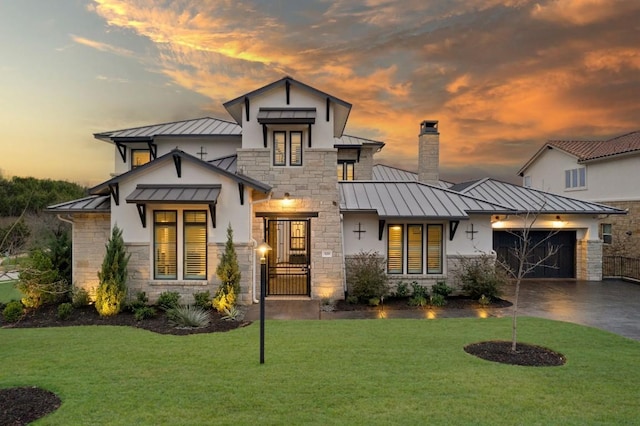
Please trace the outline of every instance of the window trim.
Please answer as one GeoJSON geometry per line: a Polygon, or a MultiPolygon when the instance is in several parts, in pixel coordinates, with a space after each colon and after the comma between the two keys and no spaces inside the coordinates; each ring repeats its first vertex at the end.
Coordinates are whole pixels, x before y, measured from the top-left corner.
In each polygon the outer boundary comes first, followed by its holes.
{"type": "Polygon", "coordinates": [[[603,243],[609,245],[613,244],[613,225],[610,223],[601,223],[600,226],[600,230],[601,236],[603,243]],[[609,227],[609,232],[605,232],[605,227],[609,227]],[[607,238],[608,236],[608,240],[607,242],[607,238]]]}
{"type": "Polygon", "coordinates": [[[578,168],[565,169],[564,174],[564,190],[578,190],[587,188],[587,180],[586,167],[576,167],[578,168]]]}
{"type": "Polygon", "coordinates": [[[178,280],[178,234],[177,230],[178,224],[178,217],[177,210],[154,210],[153,215],[153,280],[178,280]],[[158,249],[157,234],[156,229],[160,225],[174,229],[175,239],[173,243],[175,255],[175,275],[165,274],[162,275],[158,274],[159,264],[158,265],[157,247],[158,249]],[[157,216],[162,213],[162,214],[169,213],[174,213],[175,217],[174,222],[158,222],[157,216]]]}
{"type": "Polygon", "coordinates": [[[183,229],[182,235],[183,243],[182,261],[183,267],[182,275],[184,280],[207,280],[208,262],[208,246],[207,248],[208,239],[207,210],[184,210],[182,215],[183,219],[182,229],[183,229]],[[187,275],[187,243],[188,245],[186,228],[190,226],[203,228],[205,233],[204,240],[204,274],[200,275],[187,275]],[[187,222],[187,213],[204,213],[204,222],[187,222]]]}
{"type": "Polygon", "coordinates": [[[147,163],[152,161],[151,158],[151,150],[147,148],[131,148],[130,157],[131,160],[130,165],[130,169],[132,170],[136,168],[140,167],[147,163]],[[148,153],[149,158],[148,162],[137,165],[134,165],[134,162],[135,154],[139,152],[144,152],[148,153]]]}
{"type": "Polygon", "coordinates": [[[338,167],[340,170],[340,176],[338,176],[338,181],[351,181],[355,180],[355,160],[338,160],[338,167]],[[351,168],[351,179],[348,179],[348,169],[351,168]]]}

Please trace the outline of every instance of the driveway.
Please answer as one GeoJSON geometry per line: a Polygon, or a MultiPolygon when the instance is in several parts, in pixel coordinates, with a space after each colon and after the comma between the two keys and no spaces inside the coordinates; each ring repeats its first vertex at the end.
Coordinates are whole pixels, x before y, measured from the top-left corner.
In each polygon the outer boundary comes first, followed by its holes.
{"type": "MultiPolygon", "coordinates": [[[[531,316],[569,322],[598,328],[640,341],[640,284],[616,280],[594,281],[552,280],[529,280],[521,283],[518,312],[519,316],[531,316]]],[[[513,302],[514,298],[515,286],[509,286],[502,297],[513,302]]]]}

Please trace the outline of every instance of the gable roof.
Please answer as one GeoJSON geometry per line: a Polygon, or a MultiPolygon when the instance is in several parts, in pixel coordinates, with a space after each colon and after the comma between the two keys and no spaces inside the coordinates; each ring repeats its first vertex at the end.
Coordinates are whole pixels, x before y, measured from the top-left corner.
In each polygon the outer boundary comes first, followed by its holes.
{"type": "Polygon", "coordinates": [[[110,195],[94,195],[82,198],[61,203],[47,207],[46,211],[50,212],[65,213],[106,213],[110,212],[110,195]]]}
{"type": "Polygon", "coordinates": [[[111,185],[118,183],[123,179],[127,179],[152,168],[154,168],[168,161],[176,161],[176,157],[188,161],[195,163],[212,171],[226,176],[240,183],[246,184],[251,187],[262,192],[267,193],[272,189],[271,186],[257,180],[236,172],[231,172],[214,164],[204,161],[187,153],[178,149],[175,149],[152,161],[106,181],[88,190],[90,194],[98,194],[103,195],[109,192],[111,185]]]}
{"type": "Polygon", "coordinates": [[[237,136],[241,135],[242,128],[235,123],[210,117],[201,118],[137,127],[126,129],[103,132],[94,134],[95,138],[106,141],[127,140],[135,140],[146,141],[158,136],[222,136],[230,135],[237,136]]]}
{"type": "Polygon", "coordinates": [[[237,154],[227,156],[218,158],[212,160],[208,160],[209,163],[225,170],[232,173],[236,173],[237,169],[237,154]]]}
{"type": "Polygon", "coordinates": [[[503,205],[515,210],[519,213],[538,212],[549,214],[625,214],[625,211],[597,203],[579,200],[558,195],[489,178],[485,178],[478,180],[455,185],[450,189],[455,191],[494,203],[503,205]]]}
{"type": "MultiPolygon", "coordinates": [[[[378,164],[373,166],[372,172],[373,180],[391,182],[409,182],[418,181],[418,173],[413,172],[381,164],[378,164]]],[[[438,186],[443,189],[447,189],[453,186],[454,184],[450,182],[439,180],[438,182],[438,186]]]]}
{"type": "Polygon", "coordinates": [[[469,213],[505,214],[514,214],[514,210],[507,207],[475,198],[471,196],[458,193],[426,184],[415,182],[350,181],[339,181],[340,199],[340,210],[344,212],[375,212],[382,218],[422,218],[445,219],[467,219],[469,213]]]}
{"type": "Polygon", "coordinates": [[[305,84],[288,76],[286,76],[281,79],[271,83],[226,102],[223,105],[239,126],[243,124],[242,111],[244,106],[245,100],[258,96],[270,90],[284,86],[291,85],[296,86],[317,96],[326,99],[335,105],[334,128],[334,137],[338,137],[342,136],[352,105],[349,103],[305,84]]]}
{"type": "Polygon", "coordinates": [[[606,140],[550,140],[546,142],[526,163],[518,172],[518,175],[522,176],[527,168],[532,164],[548,149],[558,149],[576,158],[578,163],[585,163],[622,155],[629,155],[640,154],[640,131],[636,131],[606,140]]]}

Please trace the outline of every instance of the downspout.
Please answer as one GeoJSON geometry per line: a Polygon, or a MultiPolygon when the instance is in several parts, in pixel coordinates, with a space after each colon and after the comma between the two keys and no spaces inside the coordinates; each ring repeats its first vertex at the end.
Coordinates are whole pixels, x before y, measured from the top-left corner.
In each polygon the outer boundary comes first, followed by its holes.
{"type": "MultiPolygon", "coordinates": [[[[252,254],[252,302],[258,305],[259,301],[256,297],[256,279],[257,275],[256,270],[256,256],[255,251],[252,254]]],[[[250,202],[252,213],[253,211],[253,205],[259,203],[265,202],[269,202],[273,193],[269,191],[268,197],[265,199],[253,201],[250,202]]],[[[253,237],[250,241],[253,248],[257,247],[258,243],[253,237]]]]}
{"type": "Polygon", "coordinates": [[[64,218],[59,214],[56,215],[59,220],[70,224],[71,224],[73,227],[74,223],[71,219],[65,218],[64,218]]]}

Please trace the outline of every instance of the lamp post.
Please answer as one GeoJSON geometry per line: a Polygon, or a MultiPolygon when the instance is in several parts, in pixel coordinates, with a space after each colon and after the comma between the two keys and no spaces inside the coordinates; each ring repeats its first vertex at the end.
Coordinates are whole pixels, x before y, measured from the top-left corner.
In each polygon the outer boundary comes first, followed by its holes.
{"type": "Polygon", "coordinates": [[[265,242],[263,242],[256,248],[260,254],[260,364],[264,364],[264,333],[265,311],[265,301],[267,274],[266,253],[272,248],[265,242]]]}

